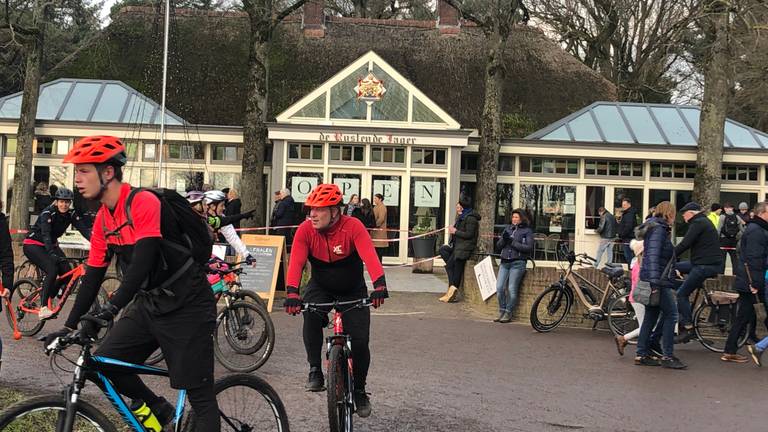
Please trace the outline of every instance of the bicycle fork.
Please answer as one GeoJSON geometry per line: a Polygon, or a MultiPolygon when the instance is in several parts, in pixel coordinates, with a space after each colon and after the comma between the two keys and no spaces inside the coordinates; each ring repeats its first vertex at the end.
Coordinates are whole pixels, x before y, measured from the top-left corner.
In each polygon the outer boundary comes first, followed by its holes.
{"type": "Polygon", "coordinates": [[[72,432],[76,417],[78,401],[81,392],[85,385],[85,376],[83,372],[83,366],[85,362],[85,358],[82,354],[77,360],[72,383],[63,390],[66,402],[65,405],[65,415],[58,415],[56,432],[72,432]]]}

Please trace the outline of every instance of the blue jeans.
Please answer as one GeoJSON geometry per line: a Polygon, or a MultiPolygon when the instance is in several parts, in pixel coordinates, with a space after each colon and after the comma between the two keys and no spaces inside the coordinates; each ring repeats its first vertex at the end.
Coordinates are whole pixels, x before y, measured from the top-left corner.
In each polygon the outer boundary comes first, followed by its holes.
{"type": "Polygon", "coordinates": [[[629,245],[629,243],[631,239],[621,239],[623,249],[626,262],[629,265],[634,257],[634,254],[632,250],[629,245]]]}
{"type": "Polygon", "coordinates": [[[661,338],[661,345],[664,356],[670,357],[673,355],[675,322],[677,322],[678,314],[674,290],[670,288],[661,288],[660,305],[656,307],[652,307],[646,306],[645,313],[638,340],[637,353],[640,357],[650,355],[650,350],[651,334],[661,314],[661,321],[659,325],[662,333],[661,338]]]}
{"type": "Polygon", "coordinates": [[[603,254],[607,252],[607,259],[606,263],[610,265],[613,261],[613,239],[601,238],[595,257],[596,261],[594,267],[599,268],[600,263],[602,259],[603,254]]]}
{"type": "Polygon", "coordinates": [[[756,346],[757,347],[759,351],[765,351],[768,347],[768,336],[757,343],[756,346]]]}
{"type": "Polygon", "coordinates": [[[703,286],[704,281],[719,274],[720,269],[720,265],[693,265],[688,262],[680,262],[677,267],[681,273],[688,273],[682,284],[677,291],[677,299],[680,316],[680,326],[690,326],[692,323],[692,308],[689,297],[694,290],[703,286]]]}
{"type": "Polygon", "coordinates": [[[497,280],[497,297],[499,304],[499,309],[500,313],[511,313],[516,303],[520,284],[523,277],[526,271],[526,260],[517,260],[510,262],[501,264],[499,268],[499,272],[497,280]]]}

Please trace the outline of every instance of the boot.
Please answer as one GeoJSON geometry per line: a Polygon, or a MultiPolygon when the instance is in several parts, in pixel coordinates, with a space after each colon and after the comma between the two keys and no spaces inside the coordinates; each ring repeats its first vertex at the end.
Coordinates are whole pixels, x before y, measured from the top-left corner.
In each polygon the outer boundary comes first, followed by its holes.
{"type": "Polygon", "coordinates": [[[511,322],[511,315],[509,312],[505,312],[502,316],[499,321],[501,323],[507,323],[511,322]]]}
{"type": "Polygon", "coordinates": [[[458,288],[454,286],[450,286],[448,291],[446,294],[446,298],[445,302],[449,303],[456,302],[457,300],[458,288]]]}
{"type": "Polygon", "coordinates": [[[500,322],[500,321],[504,316],[504,312],[500,312],[499,316],[495,319],[494,318],[493,322],[500,322]]]}
{"type": "Polygon", "coordinates": [[[440,296],[439,301],[447,303],[455,293],[457,290],[456,286],[450,285],[448,289],[445,294],[441,297],[440,296]]]}

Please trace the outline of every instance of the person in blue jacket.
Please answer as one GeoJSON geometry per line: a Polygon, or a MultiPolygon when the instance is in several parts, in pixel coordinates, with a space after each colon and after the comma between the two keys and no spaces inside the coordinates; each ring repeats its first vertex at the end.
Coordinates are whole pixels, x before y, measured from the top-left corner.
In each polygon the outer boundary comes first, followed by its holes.
{"type": "Polygon", "coordinates": [[[533,232],[529,226],[529,220],[524,210],[520,209],[514,209],[511,215],[511,224],[506,227],[497,243],[497,249],[501,250],[501,262],[497,279],[497,297],[499,304],[499,316],[493,322],[507,323],[511,321],[511,315],[517,299],[519,288],[526,271],[526,264],[532,253],[534,244],[533,232]]]}

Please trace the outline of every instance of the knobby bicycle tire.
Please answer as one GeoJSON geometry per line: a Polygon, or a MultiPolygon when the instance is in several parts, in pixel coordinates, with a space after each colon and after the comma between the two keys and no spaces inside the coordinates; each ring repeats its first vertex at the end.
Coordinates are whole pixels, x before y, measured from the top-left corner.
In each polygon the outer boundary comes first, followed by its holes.
{"type": "Polygon", "coordinates": [[[572,301],[570,292],[564,287],[558,284],[554,284],[541,293],[536,299],[532,305],[530,315],[530,321],[532,326],[536,331],[544,333],[551,331],[560,325],[567,315],[570,310],[572,301]],[[554,321],[547,324],[543,323],[539,317],[538,309],[540,304],[546,300],[546,307],[544,311],[553,317],[554,321]]]}
{"type": "MultiPolygon", "coordinates": [[[[243,430],[251,430],[283,432],[290,432],[288,417],[284,404],[275,390],[265,381],[253,375],[245,374],[235,374],[217,380],[214,384],[214,389],[219,407],[221,418],[221,432],[231,432],[243,430]],[[242,393],[249,389],[254,390],[261,395],[256,402],[245,401],[242,393]],[[236,405],[245,411],[242,413],[234,413],[232,408],[227,402],[231,399],[238,402],[236,405]],[[265,419],[269,419],[269,423],[274,422],[274,428],[265,428],[265,419]],[[248,428],[248,424],[258,423],[258,426],[248,428]]],[[[182,430],[186,432],[194,432],[196,427],[196,419],[194,413],[191,409],[189,414],[182,430]]]]}
{"type": "MultiPolygon", "coordinates": [[[[18,329],[23,336],[31,337],[40,332],[45,324],[45,321],[40,321],[36,314],[24,312],[18,307],[21,303],[22,299],[32,294],[41,290],[40,286],[35,280],[29,279],[21,279],[14,282],[12,293],[10,300],[11,306],[15,308],[17,324],[18,329]]],[[[6,310],[6,315],[9,325],[13,326],[12,319],[9,311],[6,310]]]]}
{"type": "MultiPolygon", "coordinates": [[[[737,304],[725,305],[715,305],[706,303],[702,303],[695,311],[693,320],[694,328],[694,333],[701,344],[710,351],[718,353],[723,353],[725,349],[725,344],[733,324],[733,320],[736,316],[737,304]]],[[[751,323],[748,323],[744,328],[742,333],[737,341],[737,346],[741,347],[747,342],[751,328],[751,323]]]]}
{"type": "Polygon", "coordinates": [[[237,301],[221,311],[217,318],[216,330],[214,334],[214,353],[218,361],[227,369],[234,372],[251,372],[264,365],[271,355],[274,348],[275,334],[274,325],[265,310],[253,303],[244,301],[237,301]],[[246,339],[251,333],[251,329],[258,328],[260,321],[264,325],[263,330],[259,331],[257,340],[252,341],[246,339]],[[247,317],[252,321],[248,323],[241,323],[241,317],[247,317]],[[226,347],[230,352],[225,352],[221,347],[226,347]]]}
{"type": "MultiPolygon", "coordinates": [[[[24,400],[10,406],[0,412],[0,430],[7,432],[25,432],[33,429],[40,430],[52,430],[42,426],[39,422],[47,420],[43,411],[47,409],[51,410],[51,416],[54,412],[63,413],[66,409],[66,399],[61,395],[41,395],[24,400]]],[[[95,407],[84,400],[80,399],[77,407],[75,431],[80,432],[117,432],[115,425],[95,407]]],[[[55,420],[51,417],[51,424],[55,426],[55,420]]]]}
{"type": "Polygon", "coordinates": [[[30,279],[35,281],[41,283],[43,278],[41,270],[33,263],[27,259],[21,264],[15,268],[15,280],[26,279],[30,279]]]}
{"type": "Polygon", "coordinates": [[[352,417],[353,411],[353,407],[351,399],[353,389],[349,388],[347,358],[344,354],[344,346],[336,344],[332,346],[328,354],[328,374],[327,397],[329,424],[330,432],[353,432],[353,422],[352,417]]]}
{"type": "Polygon", "coordinates": [[[255,292],[250,290],[242,288],[238,290],[234,294],[238,300],[242,299],[243,300],[252,302],[261,306],[266,310],[267,308],[267,304],[264,299],[255,292]]]}

